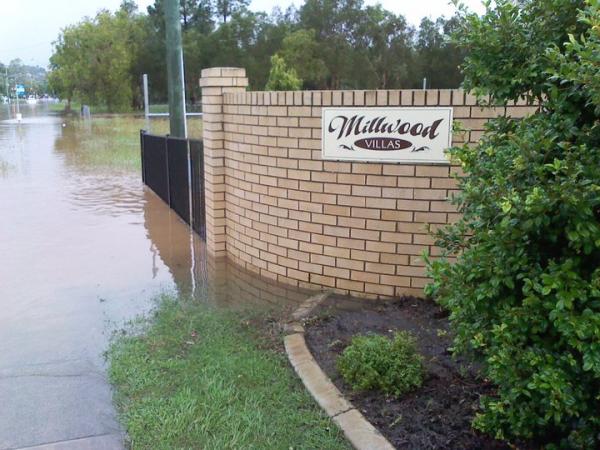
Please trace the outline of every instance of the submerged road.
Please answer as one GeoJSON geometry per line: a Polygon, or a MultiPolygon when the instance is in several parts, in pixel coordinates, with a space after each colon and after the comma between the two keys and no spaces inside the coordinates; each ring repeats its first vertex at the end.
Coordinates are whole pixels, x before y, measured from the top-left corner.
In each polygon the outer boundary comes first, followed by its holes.
{"type": "Polygon", "coordinates": [[[44,106],[24,107],[24,120],[20,125],[8,119],[8,106],[0,105],[0,260],[0,449],[29,448],[51,443],[63,443],[39,449],[121,449],[123,433],[112,403],[103,354],[107,347],[111,332],[150,307],[152,297],[162,290],[175,288],[174,270],[165,264],[151,237],[156,234],[167,239],[171,266],[189,270],[189,262],[177,263],[179,248],[189,253],[190,235],[188,230],[155,195],[143,188],[137,171],[108,169],[80,151],[81,133],[98,133],[103,138],[102,128],[87,129],[57,116],[46,115],[44,106]],[[150,217],[163,218],[150,224],[150,217]]]}
{"type": "Polygon", "coordinates": [[[308,294],[289,287],[274,284],[227,262],[210,260],[205,257],[204,244],[156,195],[142,185],[136,162],[139,157],[139,129],[145,126],[144,120],[127,117],[103,118],[85,122],[49,114],[45,105],[25,106],[22,124],[10,119],[6,105],[0,105],[0,450],[27,448],[41,450],[117,450],[123,447],[124,434],[113,405],[103,352],[107,349],[112,333],[137,316],[149,312],[159,292],[170,291],[225,308],[284,308],[299,304],[308,294]]]}

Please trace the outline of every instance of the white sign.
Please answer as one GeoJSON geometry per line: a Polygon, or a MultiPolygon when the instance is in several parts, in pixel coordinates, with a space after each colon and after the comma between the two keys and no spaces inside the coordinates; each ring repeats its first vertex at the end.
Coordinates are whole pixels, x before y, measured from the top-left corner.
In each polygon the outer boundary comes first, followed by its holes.
{"type": "Polygon", "coordinates": [[[409,163],[430,163],[445,164],[449,163],[444,151],[451,146],[452,107],[406,107],[366,108],[348,107],[344,108],[322,108],[322,158],[329,160],[348,160],[409,163]]]}

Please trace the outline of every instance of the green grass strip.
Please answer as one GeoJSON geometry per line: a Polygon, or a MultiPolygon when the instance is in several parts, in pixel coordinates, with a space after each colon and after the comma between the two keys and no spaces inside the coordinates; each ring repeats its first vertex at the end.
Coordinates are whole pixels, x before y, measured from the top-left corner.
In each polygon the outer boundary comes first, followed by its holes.
{"type": "Polygon", "coordinates": [[[214,310],[196,302],[177,301],[171,297],[163,297],[154,316],[146,325],[142,333],[122,336],[114,341],[108,353],[110,379],[115,389],[115,399],[133,449],[349,449],[338,429],[318,407],[296,378],[284,355],[263,345],[259,336],[243,325],[240,315],[214,310]]]}

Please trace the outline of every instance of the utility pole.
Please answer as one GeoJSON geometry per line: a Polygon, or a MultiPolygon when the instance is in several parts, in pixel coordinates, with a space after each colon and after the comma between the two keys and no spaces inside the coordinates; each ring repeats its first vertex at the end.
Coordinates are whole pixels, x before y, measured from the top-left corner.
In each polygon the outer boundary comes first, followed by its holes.
{"type": "Polygon", "coordinates": [[[148,84],[148,76],[147,74],[143,74],[143,85],[144,107],[144,114],[146,119],[150,118],[149,117],[149,105],[148,84]]]}
{"type": "Polygon", "coordinates": [[[8,66],[5,66],[5,78],[6,94],[8,99],[8,103],[10,106],[10,94],[9,85],[8,70],[8,66]]]}
{"type": "Polygon", "coordinates": [[[18,122],[20,122],[22,117],[19,107],[19,94],[17,90],[17,86],[16,81],[15,79],[15,86],[16,104],[16,118],[18,122]]]}
{"type": "Polygon", "coordinates": [[[170,134],[175,137],[187,137],[184,81],[183,58],[179,0],[166,0],[164,4],[165,10],[166,45],[169,111],[170,127],[170,134]]]}

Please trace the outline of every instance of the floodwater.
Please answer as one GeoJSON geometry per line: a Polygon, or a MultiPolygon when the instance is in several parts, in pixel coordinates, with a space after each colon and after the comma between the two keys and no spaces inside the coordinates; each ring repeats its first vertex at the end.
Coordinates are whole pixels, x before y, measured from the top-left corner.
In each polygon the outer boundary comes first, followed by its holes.
{"type": "Polygon", "coordinates": [[[103,353],[113,332],[129,320],[150,310],[157,295],[165,291],[175,291],[220,306],[263,306],[300,302],[307,294],[268,283],[226,262],[206,259],[202,241],[152,192],[142,185],[139,173],[139,128],[144,126],[143,120],[127,118],[95,119],[87,123],[50,114],[44,105],[23,106],[23,121],[19,124],[10,119],[7,105],[0,105],[0,449],[14,449],[91,437],[112,438],[110,448],[118,448],[122,430],[118,423],[106,377],[103,353]]]}

